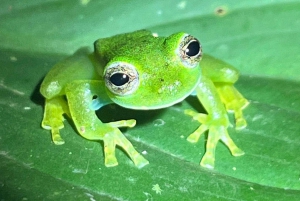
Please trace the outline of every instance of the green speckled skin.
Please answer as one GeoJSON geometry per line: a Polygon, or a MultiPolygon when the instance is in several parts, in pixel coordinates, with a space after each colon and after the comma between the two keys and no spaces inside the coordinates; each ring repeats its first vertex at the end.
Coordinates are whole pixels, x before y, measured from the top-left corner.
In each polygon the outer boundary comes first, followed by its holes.
{"type": "Polygon", "coordinates": [[[136,151],[132,145],[124,136],[118,127],[132,127],[136,124],[135,120],[128,120],[106,123],[102,123],[95,114],[95,110],[107,104],[115,103],[126,108],[148,110],[168,107],[183,100],[195,90],[199,100],[206,110],[208,114],[200,114],[188,109],[186,113],[201,123],[198,129],[188,137],[188,141],[196,143],[203,132],[208,131],[207,150],[200,163],[203,167],[214,168],[215,149],[219,140],[223,141],[235,157],[244,154],[232,141],[227,131],[229,124],[227,111],[235,113],[236,123],[236,128],[240,129],[246,127],[246,122],[242,114],[242,109],[248,105],[248,101],[232,86],[238,80],[238,71],[227,64],[208,55],[204,55],[202,61],[194,67],[186,67],[176,53],[179,43],[186,34],[181,32],[165,37],[154,37],[151,32],[144,30],[134,32],[97,40],[94,44],[95,51],[93,52],[87,48],[82,48],[73,55],[55,65],[46,76],[39,91],[46,99],[44,118],[42,122],[42,127],[51,131],[53,142],[62,145],[64,141],[60,136],[59,130],[63,128],[63,113],[67,114],[73,121],[79,133],[88,140],[104,140],[105,166],[114,166],[118,164],[115,155],[115,146],[119,145],[127,152],[137,167],[143,167],[149,163],[143,156],[136,151]],[[119,95],[108,90],[105,84],[105,73],[109,65],[119,62],[127,63],[134,67],[137,72],[139,80],[137,88],[128,95],[119,95]]]}

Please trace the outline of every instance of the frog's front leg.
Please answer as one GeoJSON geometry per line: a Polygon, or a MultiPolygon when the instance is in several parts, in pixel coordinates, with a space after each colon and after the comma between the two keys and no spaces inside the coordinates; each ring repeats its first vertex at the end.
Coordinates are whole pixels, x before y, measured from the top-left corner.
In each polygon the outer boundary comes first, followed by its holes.
{"type": "Polygon", "coordinates": [[[136,120],[126,120],[114,122],[106,123],[102,123],[98,118],[95,113],[95,109],[93,101],[95,95],[98,96],[99,103],[98,104],[99,107],[111,102],[105,91],[104,84],[102,81],[75,81],[67,85],[66,89],[66,94],[68,101],[71,116],[78,131],[84,138],[91,140],[104,140],[105,165],[109,167],[111,166],[115,166],[118,164],[117,160],[115,156],[115,146],[117,145],[123,148],[127,153],[137,167],[141,168],[149,163],[143,156],[136,151],[132,145],[121,132],[118,128],[121,127],[131,127],[135,126],[136,120]]]}
{"type": "Polygon", "coordinates": [[[206,77],[202,76],[199,84],[196,90],[197,96],[199,100],[202,104],[207,112],[207,114],[200,114],[195,112],[191,110],[187,110],[185,114],[191,115],[194,119],[200,121],[201,125],[197,130],[188,137],[188,141],[193,142],[197,142],[200,136],[207,130],[209,131],[208,136],[206,147],[206,151],[199,165],[209,168],[213,168],[215,159],[215,152],[216,146],[219,140],[223,141],[230,150],[233,156],[239,156],[245,153],[237,147],[229,135],[227,129],[230,123],[228,117],[227,113],[224,106],[212,81],[206,77]]]}

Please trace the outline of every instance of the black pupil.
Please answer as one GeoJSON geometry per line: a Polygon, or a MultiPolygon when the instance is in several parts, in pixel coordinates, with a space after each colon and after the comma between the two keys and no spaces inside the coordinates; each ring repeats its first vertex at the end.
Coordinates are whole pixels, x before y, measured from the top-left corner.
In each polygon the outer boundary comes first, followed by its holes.
{"type": "Polygon", "coordinates": [[[199,42],[197,41],[193,41],[191,42],[190,42],[186,50],[186,54],[191,57],[191,56],[195,56],[199,53],[200,47],[199,42]]]}
{"type": "Polygon", "coordinates": [[[110,78],[110,82],[116,86],[121,86],[125,84],[129,81],[129,76],[125,74],[121,73],[117,73],[113,74],[110,78]]]}

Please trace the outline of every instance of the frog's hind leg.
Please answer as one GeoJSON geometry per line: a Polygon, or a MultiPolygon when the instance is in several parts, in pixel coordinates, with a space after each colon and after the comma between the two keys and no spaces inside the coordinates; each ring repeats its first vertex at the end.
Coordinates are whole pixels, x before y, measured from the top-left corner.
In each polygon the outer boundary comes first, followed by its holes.
{"type": "Polygon", "coordinates": [[[61,137],[59,131],[60,129],[64,128],[64,124],[63,123],[64,119],[63,114],[68,114],[66,115],[70,116],[69,108],[65,99],[63,96],[60,96],[49,99],[46,99],[44,115],[42,123],[42,127],[47,130],[51,130],[52,138],[54,144],[59,145],[64,144],[64,140],[61,137]]]}
{"type": "Polygon", "coordinates": [[[242,96],[238,91],[232,84],[222,83],[215,83],[215,85],[222,101],[225,105],[227,111],[230,112],[234,113],[236,122],[236,124],[235,128],[238,129],[242,129],[246,127],[247,125],[246,120],[244,119],[242,110],[249,104],[249,101],[242,96]]]}
{"type": "Polygon", "coordinates": [[[239,76],[239,72],[235,68],[230,65],[208,55],[204,55],[201,65],[203,70],[203,74],[212,80],[215,86],[222,101],[225,105],[227,111],[234,113],[236,121],[236,129],[243,129],[247,125],[246,121],[243,116],[242,110],[249,104],[249,101],[243,97],[233,85],[237,81],[239,76]]]}

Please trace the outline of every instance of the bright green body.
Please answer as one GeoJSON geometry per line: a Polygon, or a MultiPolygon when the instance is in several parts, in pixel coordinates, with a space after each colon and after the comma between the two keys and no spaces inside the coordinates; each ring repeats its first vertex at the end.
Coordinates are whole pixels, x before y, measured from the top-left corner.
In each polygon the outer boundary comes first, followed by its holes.
{"type": "Polygon", "coordinates": [[[84,47],[70,57],[54,66],[47,75],[42,83],[40,91],[46,99],[44,118],[42,124],[43,128],[51,130],[53,140],[55,144],[63,144],[64,142],[59,133],[59,129],[63,128],[63,114],[67,113],[73,121],[79,133],[84,137],[90,140],[104,140],[105,166],[114,166],[118,164],[115,155],[115,146],[119,145],[125,150],[138,167],[142,167],[149,162],[138,153],[120,131],[118,127],[131,127],[135,126],[135,120],[125,120],[116,122],[102,123],[97,117],[94,111],[105,105],[114,103],[127,108],[144,110],[165,108],[181,101],[195,91],[199,100],[206,110],[208,114],[200,114],[189,110],[185,112],[201,123],[200,127],[187,138],[191,142],[197,142],[201,134],[207,130],[209,131],[206,153],[201,161],[201,165],[208,168],[214,168],[215,150],[218,141],[222,140],[235,156],[244,154],[233,142],[227,132],[229,124],[227,110],[235,113],[236,121],[236,128],[241,129],[247,125],[242,115],[242,110],[249,102],[232,86],[238,80],[238,73],[233,67],[205,54],[199,65],[202,52],[200,43],[193,37],[184,33],[179,33],[166,37],[155,37],[149,32],[143,30],[108,38],[100,39],[95,42],[95,53],[84,47]],[[65,95],[68,101],[64,100],[65,95]]]}

